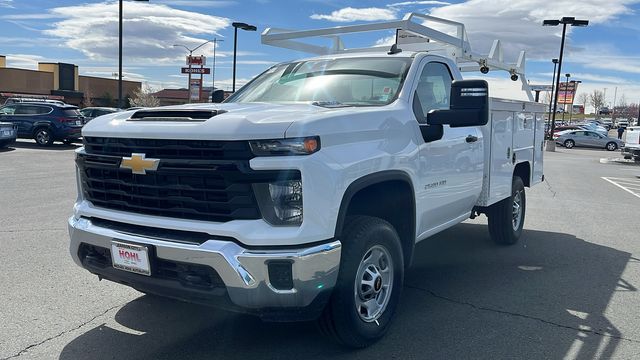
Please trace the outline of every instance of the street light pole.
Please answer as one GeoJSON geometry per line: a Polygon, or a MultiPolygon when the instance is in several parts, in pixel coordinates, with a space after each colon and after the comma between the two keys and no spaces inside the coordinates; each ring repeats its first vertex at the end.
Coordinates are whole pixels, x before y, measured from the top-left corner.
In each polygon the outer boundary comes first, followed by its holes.
{"type": "Polygon", "coordinates": [[[221,39],[214,38],[212,42],[213,42],[213,59],[212,78],[212,94],[214,90],[215,92],[215,86],[216,58],[216,50],[217,44],[218,42],[222,42],[225,40],[219,40],[221,39]]]}
{"type": "Polygon", "coordinates": [[[233,67],[232,88],[232,92],[235,93],[236,75],[236,66],[237,46],[237,32],[238,28],[247,31],[255,31],[257,30],[256,26],[251,25],[244,23],[237,22],[233,22],[232,25],[234,28],[234,42],[233,63],[233,67]]]}
{"type": "MultiPolygon", "coordinates": [[[[123,76],[123,19],[123,0],[119,0],[119,49],[118,82],[118,108],[124,108],[123,97],[123,84],[122,80],[123,76]]],[[[136,1],[150,1],[148,0],[133,0],[136,1]]]]}
{"type": "MultiPolygon", "coordinates": [[[[554,99],[554,107],[552,115],[551,130],[552,135],[555,128],[555,121],[557,106],[559,84],[562,65],[563,55],[566,33],[566,25],[577,26],[587,26],[589,22],[586,20],[578,20],[573,17],[564,17],[559,20],[543,20],[543,26],[557,26],[561,24],[563,25],[559,60],[558,67],[558,75],[556,79],[556,91],[554,99]]],[[[555,151],[555,142],[550,140],[547,144],[547,151],[555,151]]]]}
{"type": "MultiPolygon", "coordinates": [[[[553,75],[552,82],[552,87],[550,96],[549,107],[549,113],[548,120],[549,125],[548,127],[550,132],[551,119],[551,115],[553,100],[555,85],[554,87],[555,82],[556,72],[556,67],[558,63],[558,58],[553,58],[552,61],[554,65],[553,75]]],[[[552,133],[548,133],[548,138],[552,138],[552,133]]]]}

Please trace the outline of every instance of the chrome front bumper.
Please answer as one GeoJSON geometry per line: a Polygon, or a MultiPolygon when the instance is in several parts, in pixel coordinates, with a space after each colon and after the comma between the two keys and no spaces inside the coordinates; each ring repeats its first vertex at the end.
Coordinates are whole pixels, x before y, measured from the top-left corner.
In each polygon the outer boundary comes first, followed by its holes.
{"type": "MultiPolygon", "coordinates": [[[[235,242],[212,239],[205,242],[200,245],[179,243],[134,235],[94,225],[89,219],[71,217],[68,222],[71,241],[70,250],[72,257],[78,265],[83,266],[78,251],[81,243],[111,249],[111,243],[114,239],[153,246],[157,257],[165,260],[209,266],[217,272],[224,283],[229,297],[233,304],[242,308],[254,309],[271,308],[302,308],[310,305],[319,294],[333,288],[337,279],[341,253],[341,243],[337,240],[304,248],[294,249],[257,250],[244,248],[235,242]],[[270,282],[267,263],[276,260],[284,260],[292,262],[293,288],[289,290],[277,290],[270,282]]],[[[134,274],[136,276],[147,276],[134,274]]]]}

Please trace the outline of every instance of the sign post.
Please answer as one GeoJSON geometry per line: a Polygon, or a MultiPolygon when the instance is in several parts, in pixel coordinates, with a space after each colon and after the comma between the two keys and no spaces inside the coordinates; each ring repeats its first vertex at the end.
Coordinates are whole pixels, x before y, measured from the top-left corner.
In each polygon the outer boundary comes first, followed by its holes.
{"type": "Polygon", "coordinates": [[[189,77],[188,84],[189,82],[189,102],[194,101],[200,101],[202,93],[202,82],[205,69],[203,65],[206,65],[206,57],[201,55],[202,56],[195,56],[189,55],[186,59],[187,68],[182,68],[182,73],[187,73],[189,77]],[[199,81],[194,82],[192,76],[195,72],[195,74],[200,74],[200,79],[195,79],[199,81]],[[194,68],[193,65],[200,66],[200,68],[194,68]],[[194,85],[198,87],[194,89],[194,85]],[[195,93],[198,96],[194,96],[195,93]]]}

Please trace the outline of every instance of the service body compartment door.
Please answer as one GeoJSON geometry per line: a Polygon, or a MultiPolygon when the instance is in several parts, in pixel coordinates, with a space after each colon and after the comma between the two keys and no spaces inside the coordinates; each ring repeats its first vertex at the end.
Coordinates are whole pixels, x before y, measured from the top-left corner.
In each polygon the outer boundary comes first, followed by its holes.
{"type": "Polygon", "coordinates": [[[513,165],[512,158],[513,154],[513,135],[514,111],[495,110],[491,112],[492,125],[491,134],[491,144],[490,175],[489,203],[493,203],[511,196],[513,165]]]}

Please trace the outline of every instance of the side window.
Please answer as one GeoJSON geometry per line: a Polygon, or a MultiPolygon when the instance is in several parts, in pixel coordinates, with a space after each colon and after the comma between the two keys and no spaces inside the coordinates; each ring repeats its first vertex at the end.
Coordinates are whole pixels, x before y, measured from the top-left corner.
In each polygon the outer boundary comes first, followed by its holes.
{"type": "Polygon", "coordinates": [[[452,78],[448,68],[445,64],[437,62],[432,62],[425,65],[420,76],[416,92],[421,104],[422,110],[425,115],[432,109],[449,109],[449,100],[452,78]]]}
{"type": "Polygon", "coordinates": [[[53,111],[54,110],[50,107],[46,106],[38,106],[38,110],[37,114],[47,114],[53,111]]]}
{"type": "Polygon", "coordinates": [[[15,113],[16,107],[15,105],[11,105],[7,106],[0,108],[0,115],[12,115],[15,113]]]}
{"type": "Polygon", "coordinates": [[[15,113],[17,115],[36,115],[40,114],[47,113],[51,110],[49,109],[51,108],[34,105],[18,105],[16,110],[15,113]]]}

